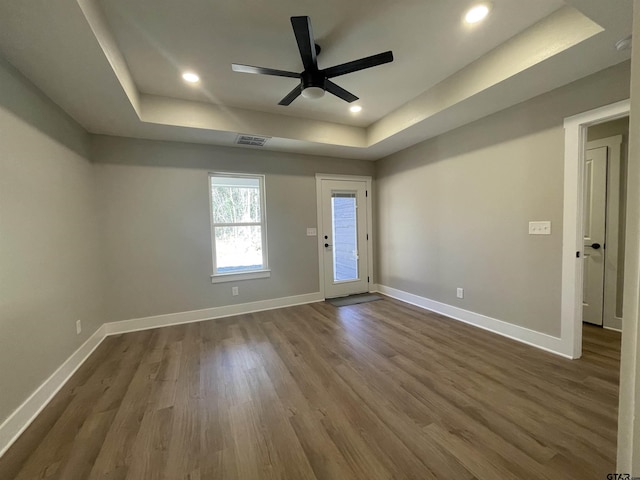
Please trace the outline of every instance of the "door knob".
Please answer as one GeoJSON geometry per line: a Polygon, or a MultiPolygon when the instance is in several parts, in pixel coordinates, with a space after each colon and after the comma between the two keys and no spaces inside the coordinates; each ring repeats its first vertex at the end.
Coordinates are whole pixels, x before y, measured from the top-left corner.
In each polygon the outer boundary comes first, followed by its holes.
{"type": "Polygon", "coordinates": [[[327,243],[325,243],[324,246],[327,247],[327,248],[333,246],[327,243]]]}
{"type": "Polygon", "coordinates": [[[598,243],[593,243],[589,246],[592,248],[596,250],[600,248],[602,246],[598,243]]]}

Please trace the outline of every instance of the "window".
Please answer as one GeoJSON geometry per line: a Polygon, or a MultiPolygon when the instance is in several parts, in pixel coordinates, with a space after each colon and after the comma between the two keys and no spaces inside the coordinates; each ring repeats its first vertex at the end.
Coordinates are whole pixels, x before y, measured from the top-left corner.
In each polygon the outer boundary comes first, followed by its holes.
{"type": "Polygon", "coordinates": [[[213,283],[256,278],[270,277],[267,260],[265,204],[264,199],[264,175],[253,175],[210,173],[209,178],[213,259],[213,272],[212,279],[213,283]]]}

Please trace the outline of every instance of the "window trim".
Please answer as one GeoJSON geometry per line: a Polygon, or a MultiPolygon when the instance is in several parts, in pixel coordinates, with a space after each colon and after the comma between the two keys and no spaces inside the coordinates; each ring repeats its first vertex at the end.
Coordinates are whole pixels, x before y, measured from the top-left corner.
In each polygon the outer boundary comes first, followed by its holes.
{"type": "Polygon", "coordinates": [[[247,280],[265,278],[269,278],[271,275],[271,270],[268,269],[264,270],[259,270],[244,272],[236,272],[211,275],[211,283],[222,283],[226,282],[247,280]]]}
{"type": "Polygon", "coordinates": [[[270,277],[270,272],[268,260],[268,255],[266,201],[266,189],[265,187],[266,179],[264,174],[255,174],[224,172],[208,172],[209,212],[210,230],[211,236],[212,260],[213,273],[210,276],[212,283],[219,283],[253,279],[266,278],[270,277]],[[238,178],[257,179],[259,183],[260,195],[260,204],[261,222],[255,222],[231,224],[218,224],[214,223],[213,210],[212,187],[212,177],[223,177],[238,178]],[[253,225],[261,227],[263,265],[261,269],[217,273],[216,254],[215,227],[225,225],[242,226],[253,225]]]}

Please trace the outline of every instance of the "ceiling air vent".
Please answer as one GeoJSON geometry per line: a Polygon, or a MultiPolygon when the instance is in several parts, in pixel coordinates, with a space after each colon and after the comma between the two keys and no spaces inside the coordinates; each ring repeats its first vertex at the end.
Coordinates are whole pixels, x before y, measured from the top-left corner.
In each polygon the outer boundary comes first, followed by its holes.
{"type": "Polygon", "coordinates": [[[271,137],[264,137],[252,135],[245,135],[239,134],[236,139],[236,144],[243,145],[255,146],[259,147],[263,147],[269,139],[271,137]]]}

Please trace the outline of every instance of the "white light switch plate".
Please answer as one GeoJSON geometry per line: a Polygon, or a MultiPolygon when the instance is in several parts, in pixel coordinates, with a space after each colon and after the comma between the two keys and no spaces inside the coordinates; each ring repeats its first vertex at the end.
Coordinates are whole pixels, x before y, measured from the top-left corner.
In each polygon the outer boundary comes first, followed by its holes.
{"type": "Polygon", "coordinates": [[[317,236],[317,229],[315,228],[307,228],[307,236],[317,236]]]}
{"type": "Polygon", "coordinates": [[[533,221],[529,223],[529,235],[551,235],[551,221],[533,221]]]}

